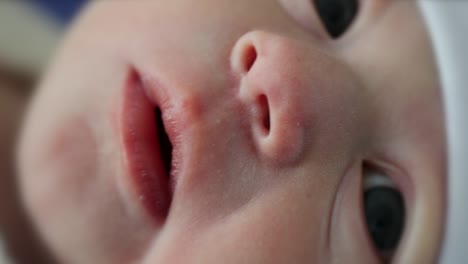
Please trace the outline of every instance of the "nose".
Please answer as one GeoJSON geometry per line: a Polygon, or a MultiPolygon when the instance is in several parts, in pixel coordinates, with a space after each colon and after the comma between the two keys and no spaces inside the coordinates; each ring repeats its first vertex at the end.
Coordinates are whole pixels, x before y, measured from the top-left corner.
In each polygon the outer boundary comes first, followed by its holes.
{"type": "Polygon", "coordinates": [[[301,158],[304,151],[307,132],[313,124],[314,116],[313,97],[309,64],[310,54],[305,59],[304,54],[309,53],[310,48],[305,47],[296,41],[289,38],[270,33],[259,31],[253,31],[242,36],[235,44],[230,57],[231,68],[238,81],[238,95],[245,111],[247,120],[255,148],[260,157],[276,165],[280,164],[284,165],[293,164],[301,158]]]}

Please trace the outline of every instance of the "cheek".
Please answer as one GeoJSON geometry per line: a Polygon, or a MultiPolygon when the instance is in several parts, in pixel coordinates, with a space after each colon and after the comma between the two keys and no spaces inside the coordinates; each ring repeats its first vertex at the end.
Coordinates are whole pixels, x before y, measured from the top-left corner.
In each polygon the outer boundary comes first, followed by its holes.
{"type": "MultiPolygon", "coordinates": [[[[43,238],[59,260],[67,263],[72,259],[79,263],[105,263],[111,259],[116,263],[126,258],[131,258],[140,253],[141,245],[148,243],[147,236],[155,231],[147,222],[127,214],[126,209],[121,203],[115,202],[120,200],[113,182],[108,179],[114,175],[116,166],[112,166],[119,158],[96,154],[102,153],[103,147],[98,149],[93,131],[84,119],[70,117],[68,121],[56,122],[61,124],[42,129],[47,136],[39,137],[41,141],[28,139],[29,145],[24,148],[23,155],[30,157],[22,163],[23,171],[21,181],[23,195],[28,209],[43,238]],[[106,168],[99,166],[100,162],[107,164],[106,168]],[[86,250],[86,254],[81,253],[86,250]]],[[[31,126],[29,133],[34,133],[42,130],[35,126],[31,126]]]]}
{"type": "MultiPolygon", "coordinates": [[[[91,175],[93,175],[96,169],[96,162],[93,156],[88,155],[95,152],[97,147],[89,127],[84,121],[77,118],[70,118],[70,120],[61,122],[56,120],[43,124],[39,122],[33,122],[26,131],[27,135],[21,151],[21,159],[22,181],[26,195],[32,195],[32,198],[27,200],[35,207],[52,209],[55,206],[47,206],[51,203],[54,204],[64,200],[54,199],[66,194],[68,198],[86,189],[86,185],[91,175]]],[[[34,120],[41,120],[40,116],[34,120]]],[[[36,112],[39,116],[41,111],[36,112]]]]}
{"type": "Polygon", "coordinates": [[[168,227],[167,231],[158,243],[156,243],[144,263],[255,263],[319,263],[324,256],[326,245],[327,219],[331,202],[328,186],[317,186],[314,191],[297,182],[290,182],[272,188],[228,216],[213,220],[208,224],[181,229],[173,223],[168,227]],[[184,248],[183,254],[179,248],[184,248]]]}
{"type": "Polygon", "coordinates": [[[90,132],[81,121],[73,120],[60,125],[52,124],[33,124],[27,129],[28,137],[26,143],[22,150],[22,161],[20,165],[21,172],[21,183],[22,191],[26,205],[44,237],[46,241],[50,242],[54,248],[58,247],[64,250],[63,245],[56,244],[57,241],[67,241],[75,234],[71,230],[76,229],[79,222],[75,217],[75,211],[82,211],[86,206],[85,199],[90,182],[90,176],[95,174],[96,164],[95,159],[82,152],[82,150],[92,151],[96,149],[95,141],[91,140],[90,132]]]}

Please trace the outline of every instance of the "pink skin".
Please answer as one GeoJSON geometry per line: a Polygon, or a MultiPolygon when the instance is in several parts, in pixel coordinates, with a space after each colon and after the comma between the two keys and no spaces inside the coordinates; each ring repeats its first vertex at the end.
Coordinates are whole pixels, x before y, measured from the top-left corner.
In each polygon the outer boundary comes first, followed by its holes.
{"type": "Polygon", "coordinates": [[[309,1],[238,0],[168,1],[95,1],[76,24],[44,80],[31,107],[20,145],[19,162],[24,200],[44,240],[58,259],[66,263],[344,263],[379,263],[379,257],[368,236],[362,209],[363,163],[369,163],[383,170],[396,184],[404,196],[407,209],[405,232],[394,259],[394,263],[430,263],[436,259],[443,225],[445,157],[442,111],[431,47],[415,3],[411,1],[361,0],[361,11],[356,21],[342,38],[333,41],[328,37],[309,1]],[[174,148],[170,180],[164,168],[157,135],[166,129],[174,148]],[[154,108],[161,108],[165,128],[155,125],[154,108]]]}

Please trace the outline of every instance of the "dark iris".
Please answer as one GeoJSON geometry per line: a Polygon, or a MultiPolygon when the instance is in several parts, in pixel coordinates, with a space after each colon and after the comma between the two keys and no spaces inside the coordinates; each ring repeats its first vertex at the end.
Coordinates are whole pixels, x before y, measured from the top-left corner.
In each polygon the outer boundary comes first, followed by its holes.
{"type": "Polygon", "coordinates": [[[405,209],[403,199],[399,191],[395,189],[387,187],[374,187],[364,192],[364,210],[369,232],[376,249],[383,253],[390,252],[396,249],[404,229],[405,213],[405,209]]]}
{"type": "Polygon", "coordinates": [[[314,0],[315,5],[318,13],[327,31],[332,38],[337,38],[341,36],[349,27],[352,23],[357,14],[359,6],[358,5],[358,0],[314,0]]]}

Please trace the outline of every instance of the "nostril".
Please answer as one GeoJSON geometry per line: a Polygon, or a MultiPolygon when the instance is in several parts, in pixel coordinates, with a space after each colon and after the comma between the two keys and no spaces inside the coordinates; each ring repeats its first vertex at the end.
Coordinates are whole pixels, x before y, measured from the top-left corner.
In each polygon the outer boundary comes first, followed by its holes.
{"type": "Polygon", "coordinates": [[[248,45],[245,50],[242,58],[243,64],[244,72],[248,73],[253,66],[257,58],[257,52],[255,46],[251,45],[248,45]]]}
{"type": "Polygon", "coordinates": [[[270,113],[267,96],[263,94],[258,97],[258,104],[260,109],[259,116],[261,122],[260,123],[262,126],[262,131],[267,135],[269,134],[270,130],[270,113]]]}

